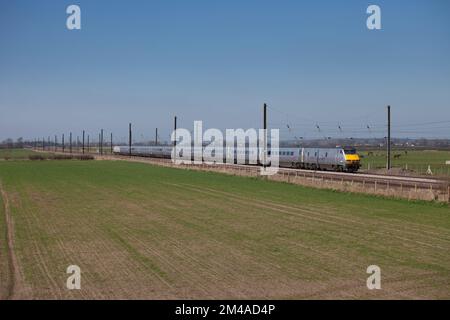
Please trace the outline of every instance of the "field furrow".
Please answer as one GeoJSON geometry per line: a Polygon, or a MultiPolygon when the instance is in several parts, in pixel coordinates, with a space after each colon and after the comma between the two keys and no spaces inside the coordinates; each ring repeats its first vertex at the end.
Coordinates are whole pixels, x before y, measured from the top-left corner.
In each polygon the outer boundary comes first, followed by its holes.
{"type": "MultiPolygon", "coordinates": [[[[162,299],[259,298],[266,299],[351,298],[450,298],[450,211],[447,205],[399,200],[313,189],[259,179],[159,167],[136,163],[101,161],[70,161],[14,162],[0,163],[0,177],[14,223],[14,249],[23,284],[23,297],[55,299],[162,299]],[[374,264],[380,266],[382,273],[382,290],[372,292],[366,288],[367,267],[374,264]],[[71,265],[79,266],[82,273],[81,290],[70,290],[66,287],[67,269],[71,265]]],[[[1,293],[10,279],[9,265],[3,261],[0,265],[1,293]]],[[[5,221],[0,222],[1,237],[6,236],[5,221]]],[[[4,245],[0,244],[0,257],[6,255],[4,245]]]]}

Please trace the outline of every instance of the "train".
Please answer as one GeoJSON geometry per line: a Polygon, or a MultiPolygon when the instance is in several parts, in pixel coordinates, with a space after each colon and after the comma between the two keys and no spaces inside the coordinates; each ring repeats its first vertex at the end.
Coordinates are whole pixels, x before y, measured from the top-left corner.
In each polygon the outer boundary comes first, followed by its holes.
{"type": "MultiPolygon", "coordinates": [[[[348,172],[357,172],[361,166],[360,157],[355,148],[351,147],[319,148],[308,148],[298,147],[296,148],[279,148],[275,150],[268,149],[267,166],[271,165],[270,159],[272,155],[278,155],[279,163],[279,167],[314,170],[322,170],[348,172]]],[[[232,156],[229,148],[223,148],[223,163],[227,163],[226,158],[231,159],[233,163],[259,165],[263,165],[263,149],[255,147],[239,148],[234,148],[234,156],[232,156]]],[[[136,156],[159,158],[172,158],[173,147],[169,146],[131,146],[131,155],[136,156]]],[[[205,148],[191,148],[191,155],[182,154],[184,149],[180,148],[177,152],[179,157],[185,159],[194,160],[194,154],[200,154],[203,162],[214,162],[216,158],[207,157],[208,152],[203,152],[205,148]]],[[[113,153],[120,155],[130,155],[130,151],[129,146],[113,146],[113,153]]]]}

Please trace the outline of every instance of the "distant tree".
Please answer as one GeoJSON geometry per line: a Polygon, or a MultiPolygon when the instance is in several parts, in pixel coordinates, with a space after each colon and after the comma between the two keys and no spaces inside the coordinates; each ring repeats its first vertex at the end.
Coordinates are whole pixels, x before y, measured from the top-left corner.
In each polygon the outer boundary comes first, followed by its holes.
{"type": "Polygon", "coordinates": [[[23,138],[21,137],[19,138],[18,138],[16,143],[16,147],[21,148],[23,148],[24,143],[23,142],[23,138]]]}
{"type": "Polygon", "coordinates": [[[2,147],[7,148],[13,148],[14,145],[13,140],[14,139],[8,138],[7,139],[2,141],[2,147]]]}

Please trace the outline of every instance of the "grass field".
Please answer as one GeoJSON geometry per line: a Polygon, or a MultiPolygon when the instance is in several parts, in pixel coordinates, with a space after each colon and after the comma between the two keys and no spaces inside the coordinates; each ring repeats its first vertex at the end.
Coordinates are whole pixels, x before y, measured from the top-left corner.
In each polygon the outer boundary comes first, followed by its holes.
{"type": "Polygon", "coordinates": [[[9,160],[9,159],[13,160],[28,159],[30,155],[31,155],[35,154],[35,152],[31,150],[27,149],[0,149],[0,159],[9,160]]]}
{"type": "MultiPolygon", "coordinates": [[[[421,174],[426,174],[429,165],[434,175],[441,175],[450,176],[450,165],[446,165],[446,161],[450,161],[450,151],[425,150],[421,151],[406,151],[392,150],[392,165],[395,167],[411,170],[421,174]],[[397,154],[397,158],[393,157],[397,154]]],[[[382,150],[374,150],[372,151],[363,151],[359,153],[365,157],[362,160],[362,169],[367,169],[368,167],[372,169],[381,168],[386,168],[386,151],[382,150]]]]}
{"type": "MultiPolygon", "coordinates": [[[[0,163],[0,180],[9,208],[8,212],[1,206],[0,233],[1,231],[0,258],[5,258],[5,214],[11,214],[14,226],[14,251],[18,264],[13,296],[27,298],[95,298],[148,298],[152,299],[181,298],[352,298],[450,298],[450,210],[448,206],[433,203],[411,202],[353,194],[346,194],[248,178],[159,167],[136,163],[105,161],[5,161],[0,163]],[[66,268],[74,263],[82,270],[81,290],[69,291],[66,287],[66,268]],[[367,290],[367,266],[377,264],[382,271],[382,290],[367,290]]],[[[14,278],[7,263],[0,262],[0,282],[14,278]]],[[[10,285],[0,283],[0,298],[8,296],[10,285]]]]}

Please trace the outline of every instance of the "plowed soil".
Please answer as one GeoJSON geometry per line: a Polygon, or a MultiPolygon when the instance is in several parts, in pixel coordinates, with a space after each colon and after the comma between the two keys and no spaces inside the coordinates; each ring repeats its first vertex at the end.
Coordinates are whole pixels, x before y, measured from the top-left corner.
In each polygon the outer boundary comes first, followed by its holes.
{"type": "Polygon", "coordinates": [[[72,161],[13,162],[0,162],[1,197],[0,202],[0,299],[55,299],[185,299],[244,299],[248,298],[265,299],[403,299],[450,298],[450,210],[447,205],[380,198],[372,196],[334,192],[250,178],[159,167],[136,163],[101,161],[90,162],[72,161]],[[382,290],[367,290],[367,269],[371,264],[381,267],[382,290]],[[81,270],[81,290],[69,290],[66,286],[68,265],[78,265],[81,270]]]}

